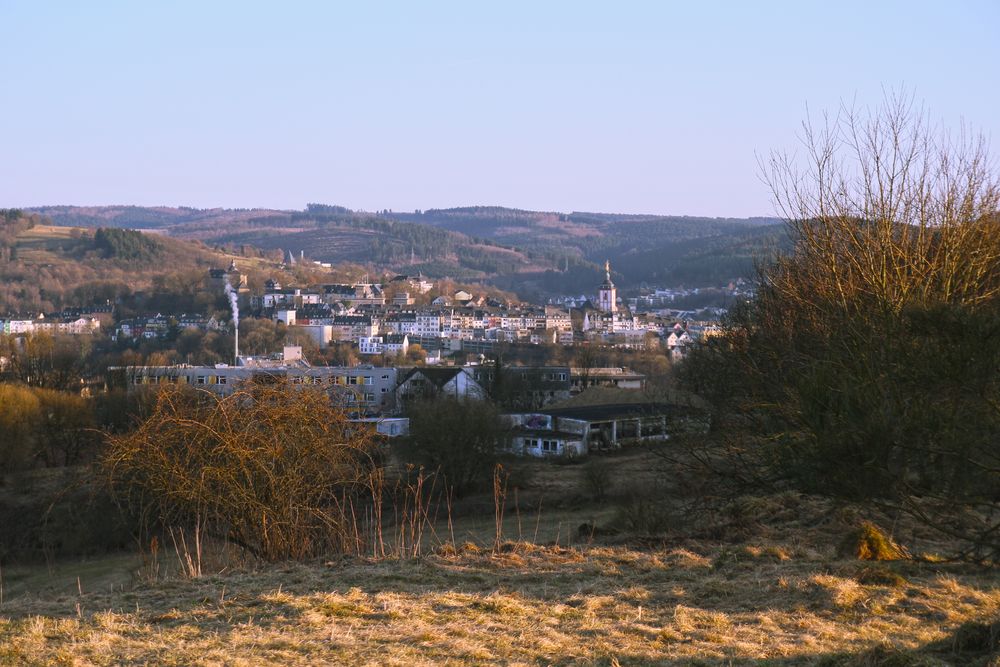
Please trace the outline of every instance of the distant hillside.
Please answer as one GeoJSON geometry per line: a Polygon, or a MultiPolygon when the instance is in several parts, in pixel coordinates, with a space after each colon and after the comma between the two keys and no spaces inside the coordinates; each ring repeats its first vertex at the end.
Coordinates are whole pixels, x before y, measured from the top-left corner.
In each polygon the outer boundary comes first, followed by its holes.
{"type": "Polygon", "coordinates": [[[278,214],[283,212],[266,209],[197,209],[185,207],[98,206],[93,207],[69,206],[43,206],[29,210],[51,220],[53,224],[61,226],[90,227],[112,227],[138,229],[154,229],[167,231],[173,228],[190,224],[197,225],[209,225],[216,224],[226,226],[273,213],[278,214]]]}
{"type": "Polygon", "coordinates": [[[615,279],[623,289],[643,283],[709,286],[752,275],[754,260],[788,244],[783,226],[774,218],[719,218],[572,212],[543,212],[484,206],[429,210],[410,213],[353,211],[341,206],[310,204],[302,212],[265,209],[214,209],[118,207],[42,207],[31,211],[51,218],[55,224],[150,228],[172,236],[220,244],[244,244],[268,250],[303,252],[311,259],[332,262],[357,262],[377,271],[422,272],[430,276],[485,281],[530,295],[587,291],[599,280],[604,259],[612,261],[615,279]]]}
{"type": "Polygon", "coordinates": [[[623,286],[646,282],[699,285],[711,285],[752,274],[754,260],[786,245],[784,227],[777,218],[721,218],[619,214],[578,212],[570,213],[537,212],[497,207],[466,207],[406,214],[389,214],[394,218],[431,225],[529,248],[541,246],[597,264],[610,259],[623,286]]]}
{"type": "MultiPolygon", "coordinates": [[[[297,256],[303,251],[309,259],[335,263],[352,262],[369,265],[374,270],[421,272],[433,278],[448,277],[460,280],[482,280],[552,269],[567,264],[562,253],[549,250],[517,248],[486,239],[479,239],[430,225],[416,224],[334,206],[310,205],[305,211],[243,210],[145,209],[137,207],[78,208],[74,207],[42,207],[31,211],[52,217],[54,224],[82,224],[88,226],[118,226],[152,228],[172,236],[218,244],[247,245],[266,250],[290,251],[297,256]]],[[[569,259],[573,265],[582,263],[579,257],[569,259]]]]}
{"type": "MultiPolygon", "coordinates": [[[[201,243],[114,228],[85,229],[47,225],[39,218],[6,219],[0,216],[0,313],[48,312],[66,307],[94,305],[156,287],[158,292],[189,296],[182,304],[199,305],[194,294],[209,268],[226,266],[235,257],[212,249],[201,243]]],[[[245,270],[262,270],[273,264],[264,259],[239,257],[240,266],[245,270]]],[[[203,305],[212,306],[217,299],[208,298],[203,305]]],[[[154,309],[159,303],[150,300],[149,306],[154,309]]]]}

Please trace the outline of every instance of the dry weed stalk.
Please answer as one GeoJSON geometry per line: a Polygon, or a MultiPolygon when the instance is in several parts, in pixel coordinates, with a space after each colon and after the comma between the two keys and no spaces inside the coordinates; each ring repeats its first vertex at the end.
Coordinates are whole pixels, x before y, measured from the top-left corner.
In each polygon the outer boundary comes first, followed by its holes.
{"type": "Polygon", "coordinates": [[[494,466],[493,483],[494,515],[495,521],[495,535],[493,548],[494,554],[499,553],[502,544],[503,524],[503,518],[505,507],[508,487],[509,475],[504,469],[502,465],[498,463],[494,466]]]}

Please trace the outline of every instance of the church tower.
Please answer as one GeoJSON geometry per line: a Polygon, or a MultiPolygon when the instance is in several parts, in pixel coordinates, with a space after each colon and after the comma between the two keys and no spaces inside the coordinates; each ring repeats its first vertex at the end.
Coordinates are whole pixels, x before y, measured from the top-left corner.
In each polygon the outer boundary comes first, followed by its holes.
{"type": "Polygon", "coordinates": [[[599,292],[598,304],[601,311],[608,313],[615,313],[617,309],[617,304],[616,289],[614,284],[611,280],[611,273],[609,260],[605,262],[605,280],[601,286],[599,292]]]}

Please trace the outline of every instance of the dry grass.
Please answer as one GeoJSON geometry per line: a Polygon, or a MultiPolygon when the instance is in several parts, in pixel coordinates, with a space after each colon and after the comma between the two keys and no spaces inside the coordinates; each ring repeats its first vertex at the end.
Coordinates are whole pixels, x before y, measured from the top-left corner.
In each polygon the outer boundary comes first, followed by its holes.
{"type": "MultiPolygon", "coordinates": [[[[894,537],[920,555],[936,546],[914,529],[856,507],[842,507],[796,494],[738,498],[716,512],[694,515],[656,541],[615,532],[615,508],[570,497],[580,467],[544,466],[534,471],[530,490],[543,501],[542,515],[523,509],[535,505],[535,496],[504,515],[504,541],[495,551],[492,507],[478,513],[468,506],[454,521],[452,539],[442,520],[428,535],[424,558],[410,560],[342,558],[337,560],[244,567],[189,580],[173,575],[166,555],[159,582],[113,577],[93,561],[79,586],[69,565],[50,573],[8,570],[8,593],[0,609],[0,664],[184,664],[261,665],[368,664],[372,665],[483,664],[868,665],[872,666],[985,665],[998,647],[999,628],[988,624],[1000,618],[1000,581],[995,570],[930,561],[864,562],[835,555],[843,536],[865,518],[894,528],[894,537]],[[594,543],[577,532],[582,523],[602,528],[594,543]]],[[[639,481],[650,461],[638,455],[612,459],[619,480],[639,481]]],[[[119,558],[113,568],[136,568],[119,558]]],[[[220,572],[224,564],[213,563],[205,571],[220,572]]]]}
{"type": "Polygon", "coordinates": [[[948,637],[964,623],[986,621],[1000,614],[1000,583],[993,572],[961,566],[895,563],[906,584],[862,584],[863,564],[797,555],[796,545],[746,545],[733,557],[701,544],[641,550],[624,547],[559,547],[507,542],[498,554],[470,545],[414,561],[346,560],[272,566],[263,570],[136,586],[126,590],[23,596],[6,600],[0,612],[0,662],[7,664],[119,664],[123,663],[256,665],[485,663],[528,664],[718,664],[767,662],[776,664],[838,664],[839,657],[866,651],[921,651],[936,642],[944,642],[936,654],[944,664],[971,664],[957,658],[949,663],[948,637]]]}

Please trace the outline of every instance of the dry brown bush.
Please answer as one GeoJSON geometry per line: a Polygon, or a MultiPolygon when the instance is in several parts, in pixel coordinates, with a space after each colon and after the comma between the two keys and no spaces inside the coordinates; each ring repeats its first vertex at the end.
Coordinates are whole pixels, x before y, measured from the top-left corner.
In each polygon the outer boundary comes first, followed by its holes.
{"type": "Polygon", "coordinates": [[[323,389],[251,382],[242,384],[233,394],[220,398],[208,392],[167,384],[160,389],[149,417],[130,433],[110,437],[104,466],[120,498],[137,506],[152,525],[164,528],[196,525],[214,535],[226,539],[267,560],[298,559],[323,553],[357,551],[359,505],[372,497],[376,451],[375,435],[368,426],[349,422],[347,412],[333,404],[323,389]]]}

